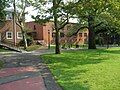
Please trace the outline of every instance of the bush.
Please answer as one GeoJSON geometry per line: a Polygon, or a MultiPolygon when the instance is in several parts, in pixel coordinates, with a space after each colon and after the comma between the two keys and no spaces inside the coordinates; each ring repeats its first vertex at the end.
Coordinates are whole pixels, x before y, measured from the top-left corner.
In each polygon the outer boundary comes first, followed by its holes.
{"type": "MultiPolygon", "coordinates": [[[[29,46],[33,44],[33,39],[31,37],[27,37],[27,45],[29,46]]],[[[19,43],[19,46],[24,46],[24,41],[22,39],[19,43]]]]}
{"type": "Polygon", "coordinates": [[[25,50],[29,51],[33,51],[38,49],[42,46],[38,45],[32,45],[26,48],[28,49],[25,50]]]}
{"type": "Polygon", "coordinates": [[[0,69],[4,66],[4,62],[2,61],[0,61],[0,69]]]}

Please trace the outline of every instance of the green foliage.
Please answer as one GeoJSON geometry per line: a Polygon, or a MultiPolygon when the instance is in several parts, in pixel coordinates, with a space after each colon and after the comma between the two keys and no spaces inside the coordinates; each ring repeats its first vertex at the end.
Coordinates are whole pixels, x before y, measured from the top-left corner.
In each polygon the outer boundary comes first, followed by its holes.
{"type": "Polygon", "coordinates": [[[28,49],[25,50],[29,51],[33,51],[38,49],[42,46],[38,45],[32,45],[26,48],[28,49]]]}
{"type": "Polygon", "coordinates": [[[120,67],[120,48],[110,48],[112,49],[102,50],[86,50],[70,51],[66,51],[64,52],[60,55],[50,54],[46,55],[42,55],[43,60],[44,60],[49,67],[51,71],[58,83],[62,86],[63,90],[119,90],[120,88],[120,84],[119,86],[120,80],[120,71],[119,73],[120,67]]]}
{"type": "Polygon", "coordinates": [[[27,36],[26,32],[27,32],[25,28],[25,15],[29,13],[26,11],[27,6],[28,7],[30,7],[30,5],[29,0],[8,0],[10,1],[9,4],[10,6],[14,8],[14,18],[15,22],[14,25],[16,25],[17,24],[20,28],[22,33],[23,39],[24,40],[19,43],[22,44],[24,43],[24,49],[26,49],[28,45],[27,44],[27,38],[26,38],[27,36]]]}
{"type": "Polygon", "coordinates": [[[6,52],[11,51],[2,47],[0,47],[0,52],[6,52]]]}
{"type": "Polygon", "coordinates": [[[40,23],[44,23],[48,22],[52,20],[54,24],[53,27],[54,25],[53,29],[54,29],[56,33],[55,34],[55,40],[56,48],[55,52],[56,54],[60,54],[60,47],[59,43],[60,45],[59,40],[60,42],[59,38],[60,36],[59,31],[63,29],[69,22],[69,16],[70,18],[69,10],[66,6],[67,2],[65,2],[62,0],[40,0],[42,1],[38,0],[34,0],[36,1],[31,1],[31,2],[38,11],[39,12],[37,16],[36,17],[32,16],[35,20],[36,22],[40,23]]]}
{"type": "Polygon", "coordinates": [[[54,13],[53,13],[56,8],[57,17],[58,21],[57,23],[59,27],[59,28],[63,26],[67,21],[68,15],[67,15],[69,11],[70,10],[66,7],[66,3],[62,0],[55,0],[56,4],[54,8],[53,4],[54,0],[40,0],[42,1],[38,0],[34,0],[36,1],[30,0],[29,0],[32,5],[36,8],[37,11],[38,9],[38,15],[36,16],[32,16],[33,20],[34,18],[36,22],[42,24],[46,22],[53,21],[54,23],[54,13]]]}
{"type": "MultiPolygon", "coordinates": [[[[26,40],[27,38],[27,45],[29,46],[33,44],[33,38],[28,36],[27,36],[26,40]]],[[[24,46],[24,40],[22,40],[19,42],[19,46],[24,46]]]]}
{"type": "MultiPolygon", "coordinates": [[[[118,0],[98,0],[100,1],[96,0],[79,0],[75,2],[70,1],[69,5],[71,8],[71,13],[73,16],[74,17],[78,19],[79,23],[83,23],[88,27],[89,33],[89,40],[88,45],[89,43],[88,47],[89,49],[93,49],[97,48],[95,46],[95,34],[96,30],[98,32],[102,32],[102,30],[104,27],[106,31],[107,29],[107,32],[111,32],[112,30],[113,29],[118,32],[120,31],[120,25],[119,21],[120,22],[119,18],[120,14],[119,16],[120,10],[120,1],[118,0]]],[[[81,24],[80,28],[83,26],[81,24]]],[[[97,35],[99,33],[96,33],[96,37],[97,35]]],[[[80,30],[81,30],[81,29],[77,29],[80,30]]]]}
{"type": "Polygon", "coordinates": [[[0,0],[0,22],[3,22],[5,19],[5,9],[7,6],[7,4],[8,0],[0,0]]]}
{"type": "Polygon", "coordinates": [[[0,61],[0,69],[4,67],[4,62],[2,61],[0,61]]]}
{"type": "MultiPolygon", "coordinates": [[[[115,26],[120,27],[120,24],[117,22],[120,22],[119,17],[120,17],[119,12],[120,14],[120,1],[118,0],[98,0],[100,1],[96,0],[80,0],[77,2],[70,2],[69,5],[70,6],[72,7],[71,12],[71,14],[75,15],[76,18],[77,16],[79,23],[83,23],[88,20],[89,19],[87,19],[90,14],[93,18],[94,16],[94,21],[93,26],[101,25],[103,24],[107,25],[105,24],[112,26],[110,25],[117,27],[115,26]],[[102,21],[102,24],[99,25],[99,23],[101,23],[102,21]]],[[[88,25],[85,22],[86,26],[88,25]]]]}

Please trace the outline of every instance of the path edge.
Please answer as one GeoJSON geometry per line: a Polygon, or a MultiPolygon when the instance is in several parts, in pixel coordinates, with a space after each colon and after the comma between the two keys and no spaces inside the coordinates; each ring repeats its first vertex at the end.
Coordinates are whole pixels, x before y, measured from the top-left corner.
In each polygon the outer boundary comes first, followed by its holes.
{"type": "Polygon", "coordinates": [[[47,65],[44,61],[43,58],[40,57],[40,60],[41,58],[43,65],[44,63],[44,67],[41,72],[42,72],[43,78],[45,85],[46,89],[49,90],[63,90],[61,86],[57,83],[57,81],[54,77],[54,76],[47,65]],[[45,73],[46,76],[44,76],[45,73]]]}

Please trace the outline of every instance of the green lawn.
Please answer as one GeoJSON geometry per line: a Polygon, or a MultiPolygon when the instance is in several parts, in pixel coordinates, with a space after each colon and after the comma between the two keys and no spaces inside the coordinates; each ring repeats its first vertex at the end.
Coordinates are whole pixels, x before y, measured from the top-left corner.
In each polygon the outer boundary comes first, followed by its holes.
{"type": "Polygon", "coordinates": [[[70,51],[66,51],[64,52],[60,55],[51,54],[49,55],[42,55],[42,57],[48,65],[55,78],[59,84],[63,87],[63,90],[120,90],[120,48],[113,48],[115,49],[101,50],[88,50],[70,51]]]}

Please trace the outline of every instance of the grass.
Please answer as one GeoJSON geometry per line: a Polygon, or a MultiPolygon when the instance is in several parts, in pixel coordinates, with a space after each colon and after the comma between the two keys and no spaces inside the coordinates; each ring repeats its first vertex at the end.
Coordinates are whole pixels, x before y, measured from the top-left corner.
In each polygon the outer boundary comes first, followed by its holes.
{"type": "Polygon", "coordinates": [[[4,62],[2,61],[0,61],[0,69],[4,67],[4,62]]]}
{"type": "Polygon", "coordinates": [[[28,49],[25,50],[29,51],[33,51],[38,49],[42,46],[38,45],[32,45],[26,48],[28,49]]]}
{"type": "Polygon", "coordinates": [[[88,50],[70,51],[66,51],[64,52],[60,55],[51,54],[47,55],[43,55],[41,56],[49,67],[54,76],[58,83],[62,86],[63,90],[120,90],[120,48],[110,48],[112,49],[92,50],[88,50]]]}
{"type": "Polygon", "coordinates": [[[10,51],[10,50],[2,48],[0,48],[0,52],[6,52],[10,51]]]}

